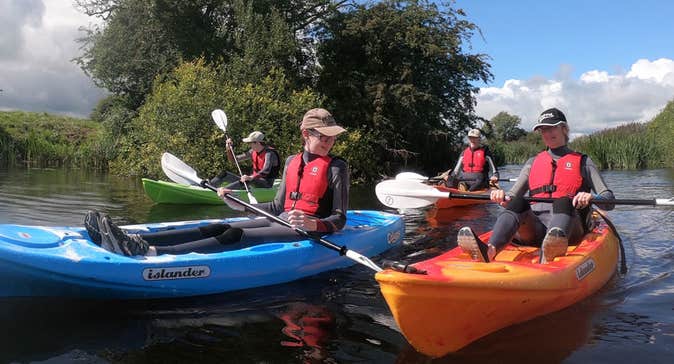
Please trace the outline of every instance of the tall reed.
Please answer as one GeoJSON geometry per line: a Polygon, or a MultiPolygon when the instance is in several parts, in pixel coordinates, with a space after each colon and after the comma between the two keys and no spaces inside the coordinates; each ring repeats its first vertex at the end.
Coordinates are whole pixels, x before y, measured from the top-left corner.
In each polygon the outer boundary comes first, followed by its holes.
{"type": "Polygon", "coordinates": [[[570,147],[575,150],[589,155],[597,166],[601,169],[637,169],[662,167],[658,152],[655,136],[649,132],[646,124],[632,123],[614,128],[601,131],[588,136],[580,137],[570,143],[570,147]]]}

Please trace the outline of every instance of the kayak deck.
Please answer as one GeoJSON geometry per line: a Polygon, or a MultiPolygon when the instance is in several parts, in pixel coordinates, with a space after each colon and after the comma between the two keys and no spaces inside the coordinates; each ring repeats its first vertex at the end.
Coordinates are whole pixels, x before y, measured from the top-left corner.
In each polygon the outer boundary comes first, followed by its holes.
{"type": "MultiPolygon", "coordinates": [[[[208,254],[194,253],[175,255],[128,257],[112,253],[93,244],[82,227],[56,227],[9,225],[0,225],[0,276],[4,277],[0,289],[0,297],[52,296],[115,299],[159,298],[205,295],[287,282],[329,270],[351,266],[354,262],[335,251],[309,240],[290,242],[271,242],[237,250],[208,254]]],[[[404,225],[401,216],[377,211],[349,210],[347,214],[347,224],[342,231],[324,237],[335,243],[367,256],[373,256],[401,243],[404,233],[404,225]]],[[[194,227],[216,222],[240,221],[248,218],[225,219],[131,225],[122,227],[129,232],[156,231],[194,227]]]]}
{"type": "MultiPolygon", "coordinates": [[[[142,181],[144,190],[150,199],[156,203],[177,204],[199,204],[224,205],[222,199],[218,197],[216,193],[208,189],[198,186],[189,186],[171,182],[143,178],[142,181]]],[[[273,200],[280,184],[280,180],[275,180],[273,188],[262,188],[250,187],[250,191],[259,202],[267,202],[273,200]]],[[[233,195],[249,203],[248,195],[246,190],[234,190],[233,195]]]]}
{"type": "MultiPolygon", "coordinates": [[[[437,257],[414,264],[416,268],[427,271],[427,275],[407,274],[388,270],[375,274],[383,295],[398,325],[407,339],[416,350],[434,358],[458,350],[481,337],[505,327],[562,309],[579,301],[597,291],[614,275],[618,258],[618,238],[606,225],[601,225],[587,235],[583,241],[576,246],[570,246],[566,256],[556,258],[548,264],[538,264],[538,248],[509,245],[490,263],[474,262],[457,247],[437,257]]],[[[483,234],[480,239],[487,241],[490,234],[483,234]]]]}

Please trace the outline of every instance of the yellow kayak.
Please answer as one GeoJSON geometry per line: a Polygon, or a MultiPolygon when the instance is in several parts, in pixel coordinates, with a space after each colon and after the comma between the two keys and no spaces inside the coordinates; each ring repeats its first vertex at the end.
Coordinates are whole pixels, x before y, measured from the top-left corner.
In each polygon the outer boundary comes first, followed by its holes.
{"type": "MultiPolygon", "coordinates": [[[[478,339],[502,328],[565,308],[589,296],[606,284],[616,271],[619,253],[619,238],[603,221],[585,236],[584,240],[576,246],[569,246],[566,256],[556,258],[548,264],[538,264],[539,248],[509,245],[490,263],[474,262],[457,247],[437,257],[413,264],[415,268],[426,271],[427,275],[411,274],[388,270],[375,274],[383,295],[402,333],[416,350],[431,357],[438,357],[458,350],[478,339]]],[[[481,235],[481,241],[487,241],[490,233],[481,235]]]]}

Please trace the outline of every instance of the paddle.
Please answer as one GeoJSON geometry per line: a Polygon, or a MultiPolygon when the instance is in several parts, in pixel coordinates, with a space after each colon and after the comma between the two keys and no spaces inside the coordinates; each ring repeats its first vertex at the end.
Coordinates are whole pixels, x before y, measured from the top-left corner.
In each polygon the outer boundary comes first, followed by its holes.
{"type": "MultiPolygon", "coordinates": [[[[227,193],[224,197],[239,204],[240,204],[253,213],[263,216],[277,223],[292,229],[303,237],[308,238],[327,248],[334,250],[354,261],[370,268],[377,272],[383,270],[368,258],[343,246],[339,246],[321,237],[315,236],[299,228],[293,227],[286,221],[239,199],[227,193]]],[[[171,154],[165,152],[162,156],[161,163],[163,171],[170,179],[177,183],[189,185],[197,185],[211,190],[215,192],[217,189],[204,180],[198,177],[196,171],[179,159],[171,154]]]]}
{"type": "MultiPolygon", "coordinates": [[[[420,182],[431,181],[439,181],[443,179],[439,177],[428,177],[412,172],[401,172],[395,176],[395,180],[408,180],[420,182]]],[[[498,179],[498,181],[511,182],[516,182],[517,180],[515,177],[510,179],[498,179]]]]}
{"type": "MultiPolygon", "coordinates": [[[[434,203],[439,199],[444,198],[471,199],[490,200],[490,194],[467,194],[447,192],[442,192],[431,186],[416,181],[404,180],[387,180],[377,184],[375,190],[377,198],[386,206],[394,208],[420,208],[434,203]]],[[[668,199],[625,199],[603,200],[599,199],[591,200],[591,203],[599,205],[637,205],[660,206],[674,206],[674,198],[668,199]]],[[[525,200],[531,202],[545,202],[550,203],[554,201],[554,198],[546,198],[524,197],[525,200]]]]}
{"type": "MultiPolygon", "coordinates": [[[[224,111],[220,109],[214,109],[211,114],[212,118],[217,126],[225,133],[225,137],[228,138],[227,133],[227,126],[228,122],[227,117],[224,111]]],[[[248,198],[251,203],[257,204],[258,202],[249,189],[245,181],[242,182],[247,193],[248,198]]],[[[242,171],[238,163],[235,153],[230,143],[230,150],[234,159],[235,164],[239,172],[239,176],[243,176],[242,171]]]]}

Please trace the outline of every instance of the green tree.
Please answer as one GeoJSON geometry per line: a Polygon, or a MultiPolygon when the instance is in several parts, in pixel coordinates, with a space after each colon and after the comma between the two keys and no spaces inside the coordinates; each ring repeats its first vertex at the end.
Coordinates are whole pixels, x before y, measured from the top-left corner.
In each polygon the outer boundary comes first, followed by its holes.
{"type": "Polygon", "coordinates": [[[509,114],[509,113],[503,111],[500,112],[490,120],[491,137],[499,141],[514,141],[526,136],[527,132],[523,129],[519,127],[522,119],[518,116],[509,114]]]}
{"type": "Polygon", "coordinates": [[[225,159],[225,137],[211,119],[211,110],[218,108],[223,109],[228,117],[227,132],[239,149],[244,148],[239,141],[253,130],[261,130],[277,148],[283,157],[301,150],[298,121],[306,110],[320,104],[320,99],[309,91],[291,91],[281,70],[271,70],[268,76],[256,83],[242,86],[232,83],[215,68],[206,64],[204,60],[200,59],[195,61],[181,64],[169,75],[156,83],[150,96],[130,125],[131,130],[122,138],[118,148],[119,153],[111,166],[114,173],[146,176],[158,178],[163,175],[160,164],[161,154],[166,151],[173,153],[195,168],[204,177],[210,177],[224,169],[232,169],[225,159]]]}
{"type": "MultiPolygon", "coordinates": [[[[394,160],[398,163],[415,162],[431,173],[438,172],[438,161],[450,160],[461,142],[466,129],[476,124],[478,119],[474,114],[475,100],[473,96],[477,89],[470,81],[489,81],[491,76],[485,54],[466,54],[464,45],[476,29],[474,24],[462,19],[463,13],[448,6],[443,9],[427,1],[384,1],[354,6],[350,11],[336,14],[328,20],[320,35],[321,42],[318,51],[319,63],[322,67],[317,88],[325,95],[336,118],[352,129],[369,130],[363,141],[372,144],[374,151],[369,158],[377,161],[394,160]]],[[[381,173],[390,174],[397,166],[378,162],[375,170],[368,171],[370,179],[381,173]]]]}

